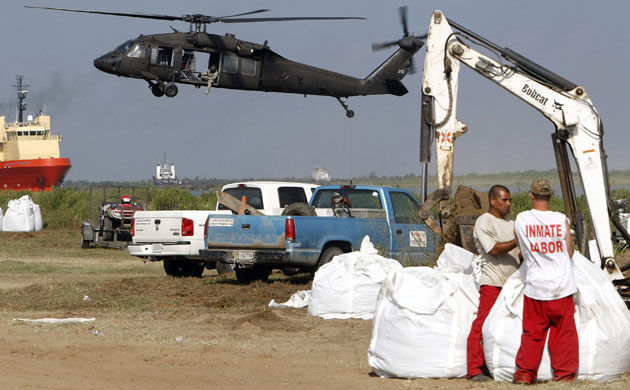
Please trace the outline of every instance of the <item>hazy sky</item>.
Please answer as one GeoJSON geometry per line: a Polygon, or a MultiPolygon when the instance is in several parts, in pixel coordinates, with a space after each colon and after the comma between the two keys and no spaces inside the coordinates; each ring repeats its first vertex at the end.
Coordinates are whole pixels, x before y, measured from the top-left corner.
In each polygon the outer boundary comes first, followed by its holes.
{"type": "MultiPolygon", "coordinates": [[[[29,86],[29,113],[44,108],[52,117],[53,132],[64,135],[60,153],[73,161],[68,180],[137,180],[150,178],[165,152],[181,177],[233,178],[256,177],[309,177],[315,165],[323,165],[336,179],[375,173],[380,176],[419,173],[420,90],[424,48],[414,57],[418,73],[402,80],[410,92],[403,97],[373,96],[350,98],[348,102],[357,115],[350,120],[334,98],[214,89],[207,97],[202,90],[181,85],[176,98],[155,98],[142,80],[120,78],[100,72],[93,65],[94,59],[137,35],[170,32],[169,25],[186,32],[186,23],[26,9],[24,5],[177,15],[197,13],[220,16],[262,8],[272,9],[266,16],[363,16],[367,21],[290,22],[211,25],[207,31],[215,34],[234,33],[241,40],[260,43],[267,39],[271,49],[289,59],[361,78],[365,77],[395,50],[371,52],[370,42],[397,39],[401,36],[397,6],[409,5],[409,29],[418,35],[426,32],[431,12],[440,8],[447,17],[503,47],[509,47],[579,85],[585,87],[602,118],[606,131],[604,141],[611,169],[630,169],[627,158],[630,136],[628,125],[628,67],[630,56],[626,47],[630,34],[626,25],[630,9],[627,1],[488,1],[460,1],[430,0],[401,2],[353,0],[281,1],[185,0],[176,2],[148,1],[11,0],[0,3],[0,40],[3,50],[0,77],[0,113],[15,120],[15,76],[23,73],[29,86]]],[[[554,169],[555,165],[551,140],[552,124],[530,107],[467,68],[461,69],[457,117],[469,126],[469,132],[456,141],[455,174],[554,169]]],[[[435,173],[435,161],[431,161],[430,173],[435,173]]]]}

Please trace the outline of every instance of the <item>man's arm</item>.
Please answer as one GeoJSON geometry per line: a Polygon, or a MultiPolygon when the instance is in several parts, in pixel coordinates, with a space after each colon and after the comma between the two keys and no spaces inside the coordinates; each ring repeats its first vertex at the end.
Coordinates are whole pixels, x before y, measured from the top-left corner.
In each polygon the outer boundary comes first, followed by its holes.
{"type": "Polygon", "coordinates": [[[566,245],[568,254],[570,258],[572,258],[574,253],[574,249],[573,245],[572,236],[569,223],[568,220],[565,223],[567,231],[567,234],[565,240],[566,245]]]}
{"type": "Polygon", "coordinates": [[[495,256],[506,253],[517,247],[517,241],[518,240],[514,239],[510,241],[502,242],[495,244],[493,248],[488,252],[491,255],[495,256]]]}

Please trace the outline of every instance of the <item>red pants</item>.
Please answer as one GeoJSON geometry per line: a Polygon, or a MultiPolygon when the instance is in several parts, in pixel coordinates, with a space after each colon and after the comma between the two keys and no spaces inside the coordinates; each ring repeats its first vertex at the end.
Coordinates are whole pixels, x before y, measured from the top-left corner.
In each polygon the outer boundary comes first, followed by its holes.
{"type": "Polygon", "coordinates": [[[579,365],[579,347],[578,336],[574,319],[574,301],[572,296],[550,301],[542,301],[529,298],[525,295],[523,313],[523,330],[520,347],[516,359],[516,365],[517,369],[514,375],[514,381],[530,383],[536,380],[539,366],[541,361],[548,330],[549,334],[548,346],[553,374],[553,381],[574,381],[579,365]]]}
{"type": "Polygon", "coordinates": [[[482,374],[482,370],[485,365],[484,353],[482,343],[482,328],[485,320],[499,295],[501,291],[501,287],[482,285],[480,288],[480,298],[476,320],[473,321],[467,341],[467,378],[471,378],[477,375],[482,374]]]}

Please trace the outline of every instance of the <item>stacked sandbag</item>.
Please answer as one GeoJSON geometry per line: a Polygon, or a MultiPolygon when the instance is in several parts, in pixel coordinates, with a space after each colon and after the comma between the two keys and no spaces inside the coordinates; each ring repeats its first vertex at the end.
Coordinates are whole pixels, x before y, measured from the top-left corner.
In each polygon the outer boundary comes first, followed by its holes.
{"type": "Polygon", "coordinates": [[[43,223],[40,205],[33,203],[33,207],[34,223],[35,231],[39,231],[43,229],[43,223]]]}
{"type": "Polygon", "coordinates": [[[390,272],[379,294],[373,325],[372,337],[368,353],[368,362],[376,375],[404,378],[456,378],[466,376],[467,366],[466,357],[467,339],[472,322],[475,317],[479,300],[479,294],[474,278],[473,254],[461,248],[448,244],[439,259],[437,268],[421,267],[404,268],[390,272]]]}
{"type": "MultiPolygon", "coordinates": [[[[579,360],[578,379],[606,382],[618,379],[621,374],[630,371],[630,313],[615,288],[600,267],[576,252],[573,258],[573,268],[578,292],[574,295],[575,305],[575,318],[579,341],[579,360]]],[[[483,344],[486,363],[495,380],[504,381],[512,381],[515,370],[515,358],[521,342],[524,280],[525,272],[522,266],[507,282],[487,318],[483,328],[483,344]]],[[[547,346],[546,346],[538,374],[538,380],[551,380],[552,373],[547,346]]]]}
{"type": "Polygon", "coordinates": [[[328,263],[323,265],[315,274],[311,291],[311,299],[308,305],[308,315],[318,316],[327,319],[343,319],[350,318],[373,319],[377,297],[382,284],[390,270],[402,268],[401,264],[395,260],[380,256],[367,235],[362,241],[360,251],[348,253],[336,256],[328,263]]]}
{"type": "Polygon", "coordinates": [[[28,194],[21,197],[21,198],[9,201],[6,213],[4,217],[2,230],[9,232],[26,232],[40,230],[42,229],[42,220],[40,207],[34,203],[28,194]]]}

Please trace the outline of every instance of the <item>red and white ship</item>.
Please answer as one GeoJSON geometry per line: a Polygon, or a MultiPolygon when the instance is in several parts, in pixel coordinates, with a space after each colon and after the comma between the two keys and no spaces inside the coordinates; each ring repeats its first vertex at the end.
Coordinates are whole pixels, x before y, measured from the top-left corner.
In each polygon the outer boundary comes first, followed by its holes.
{"type": "Polygon", "coordinates": [[[62,182],[71,166],[69,158],[60,158],[59,144],[62,139],[61,135],[52,135],[50,129],[50,116],[45,115],[41,112],[34,118],[30,115],[24,120],[23,115],[26,108],[25,100],[27,92],[23,83],[23,76],[17,76],[18,104],[18,120],[14,122],[6,122],[4,116],[0,116],[0,190],[28,190],[37,191],[42,190],[49,191],[54,186],[62,182]]]}

